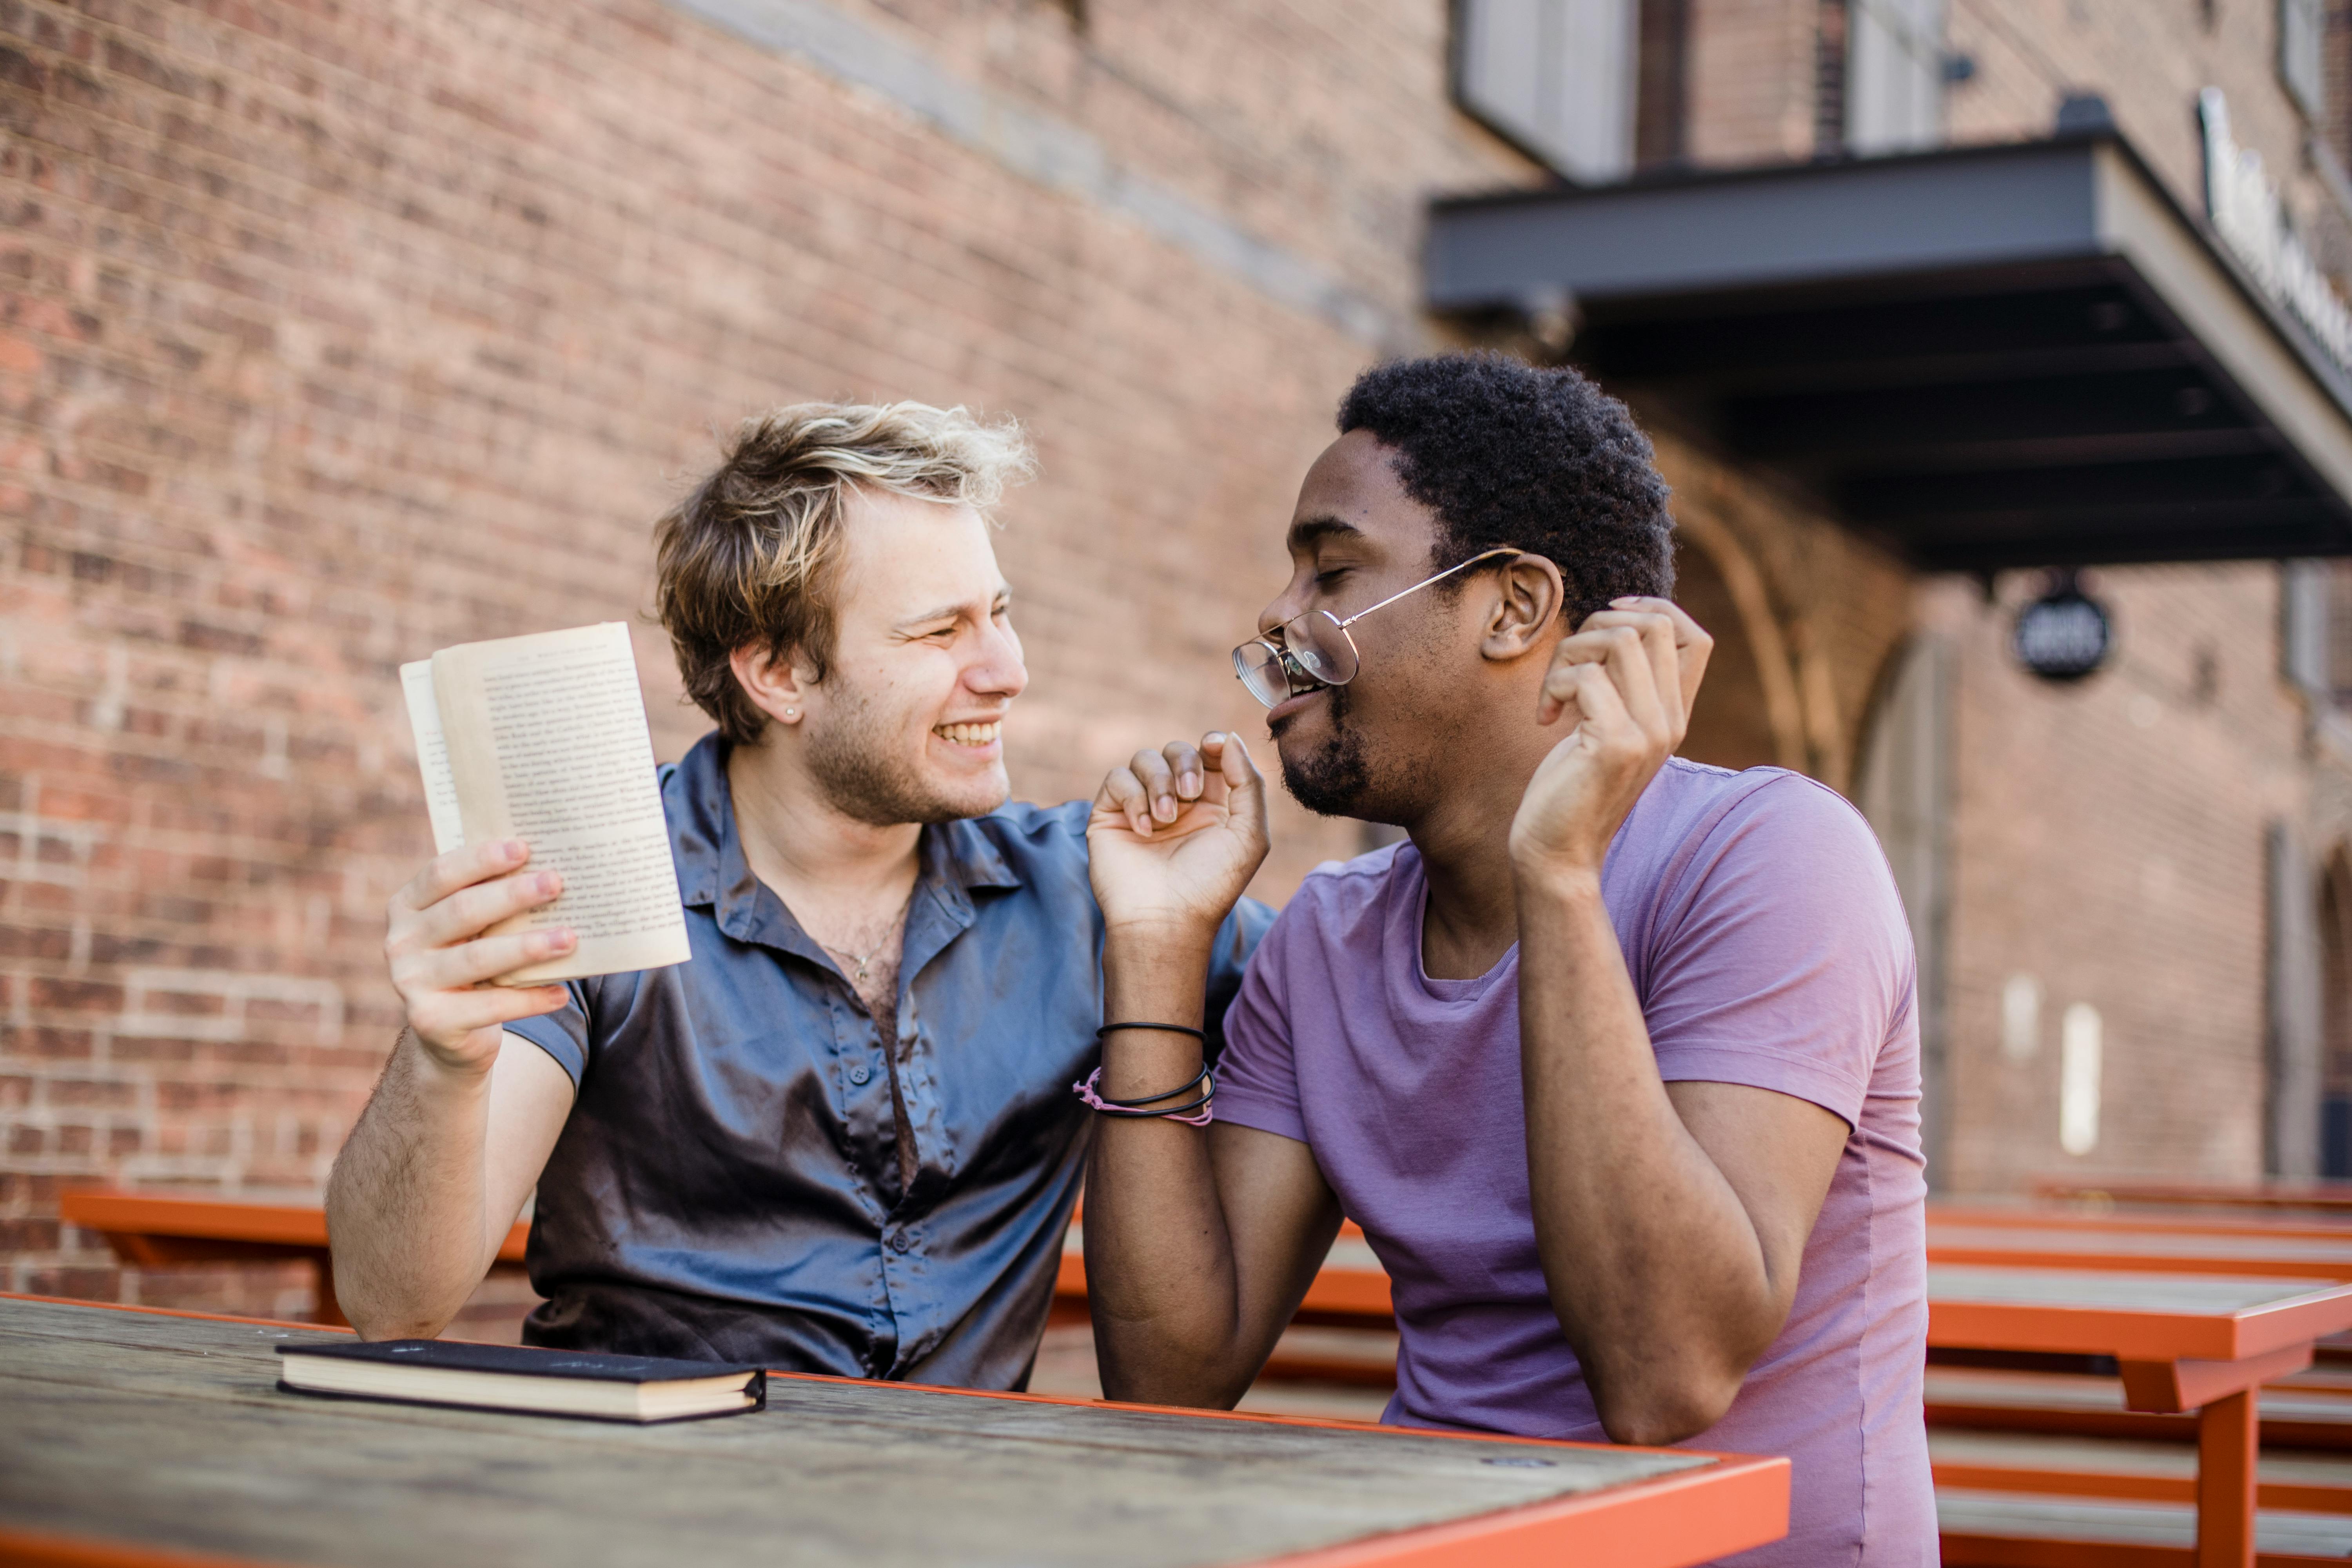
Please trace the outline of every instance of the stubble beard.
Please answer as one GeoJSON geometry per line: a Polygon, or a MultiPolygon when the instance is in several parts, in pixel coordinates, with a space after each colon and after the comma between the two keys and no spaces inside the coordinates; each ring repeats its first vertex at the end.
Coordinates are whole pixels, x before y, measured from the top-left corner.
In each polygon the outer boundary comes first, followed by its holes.
{"type": "Polygon", "coordinates": [[[1372,782],[1360,733],[1349,723],[1348,688],[1329,687],[1328,735],[1312,752],[1297,758],[1276,744],[1284,788],[1306,809],[1323,816],[1360,817],[1372,782]]]}
{"type": "Polygon", "coordinates": [[[864,693],[848,690],[824,727],[813,730],[805,742],[805,759],[812,777],[835,809],[856,821],[881,827],[912,823],[929,825],[982,816],[1003,805],[1004,791],[995,791],[993,800],[956,800],[939,788],[893,749],[900,732],[864,693]]]}

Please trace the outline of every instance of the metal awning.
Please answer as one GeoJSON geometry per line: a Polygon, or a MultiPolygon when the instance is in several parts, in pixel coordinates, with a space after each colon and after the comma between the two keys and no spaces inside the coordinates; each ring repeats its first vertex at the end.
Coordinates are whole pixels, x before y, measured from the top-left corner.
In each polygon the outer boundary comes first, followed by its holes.
{"type": "Polygon", "coordinates": [[[2352,382],[2295,321],[2273,308],[2112,132],[2036,142],[1888,158],[1647,179],[1622,185],[1445,199],[1434,203],[1426,258],[1430,305],[1451,315],[1519,314],[1570,299],[1582,321],[1570,356],[1612,390],[1729,457],[1785,475],[1840,519],[1930,570],[2352,554],[2352,382]]]}

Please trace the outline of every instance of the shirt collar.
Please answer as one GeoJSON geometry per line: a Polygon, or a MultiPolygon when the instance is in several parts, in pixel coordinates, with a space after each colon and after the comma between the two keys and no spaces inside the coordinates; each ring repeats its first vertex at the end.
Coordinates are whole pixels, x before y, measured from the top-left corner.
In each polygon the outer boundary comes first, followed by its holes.
{"type": "MultiPolygon", "coordinates": [[[[751,874],[743,852],[725,770],[730,746],[715,731],[696,742],[666,782],[673,825],[673,846],[682,900],[688,907],[712,907],[717,923],[729,936],[783,949],[823,963],[823,950],[806,936],[780,899],[751,874]]],[[[1022,881],[976,819],[959,819],[925,826],[920,839],[917,900],[928,893],[953,911],[969,910],[968,889],[1020,887],[1022,881]]]]}

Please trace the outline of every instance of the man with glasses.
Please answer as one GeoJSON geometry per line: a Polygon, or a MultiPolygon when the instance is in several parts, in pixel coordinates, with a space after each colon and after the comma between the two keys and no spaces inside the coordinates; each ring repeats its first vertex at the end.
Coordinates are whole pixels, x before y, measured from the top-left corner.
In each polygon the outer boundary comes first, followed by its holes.
{"type": "Polygon", "coordinates": [[[1400,1340],[1394,1423],[1790,1456],[1793,1509],[1788,1539],[1737,1560],[1759,1564],[1932,1563],[1937,1548],[1919,1396],[1926,1312],[1914,957],[1891,875],[1865,823],[1831,790],[1778,768],[1736,773],[1674,758],[1711,644],[1673,605],[1668,493],[1627,411],[1574,372],[1453,354],[1371,370],[1342,403],[1339,437],[1307,474],[1287,534],[1293,575],[1234,662],[1267,715],[1286,788],[1312,810],[1402,826],[1409,842],[1310,875],[1255,954],[1213,1064],[1198,1040],[1215,930],[1265,850],[1263,784],[1242,743],[1225,735],[1140,755],[1105,782],[1090,826],[1093,879],[1107,920],[1104,1067],[1085,1091],[1104,1119],[1090,1162],[1086,1252],[1106,1393],[1141,1401],[1229,1406],[1252,1381],[1295,1310],[1345,1215],[1359,1222],[1392,1278],[1400,1340]]]}

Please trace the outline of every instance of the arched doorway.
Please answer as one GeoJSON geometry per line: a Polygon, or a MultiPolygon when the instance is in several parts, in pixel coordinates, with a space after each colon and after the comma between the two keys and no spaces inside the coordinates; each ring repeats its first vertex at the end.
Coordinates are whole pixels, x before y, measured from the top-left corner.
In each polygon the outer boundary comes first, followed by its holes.
{"type": "Polygon", "coordinates": [[[1916,954],[1916,1014],[1920,1028],[1923,1136],[1933,1185],[1943,1185],[1950,1111],[1944,993],[1948,906],[1954,670],[1952,651],[1940,638],[1921,634],[1895,651],[1881,674],[1863,734],[1852,798],[1880,838],[1903,900],[1916,954]]]}
{"type": "Polygon", "coordinates": [[[1680,752],[1695,761],[1736,770],[1769,764],[1802,768],[1804,749],[1794,680],[1777,626],[1772,623],[1760,574],[1720,525],[1702,517],[1685,516],[1677,530],[1675,600],[1716,639],[1714,648],[1680,752]]]}

